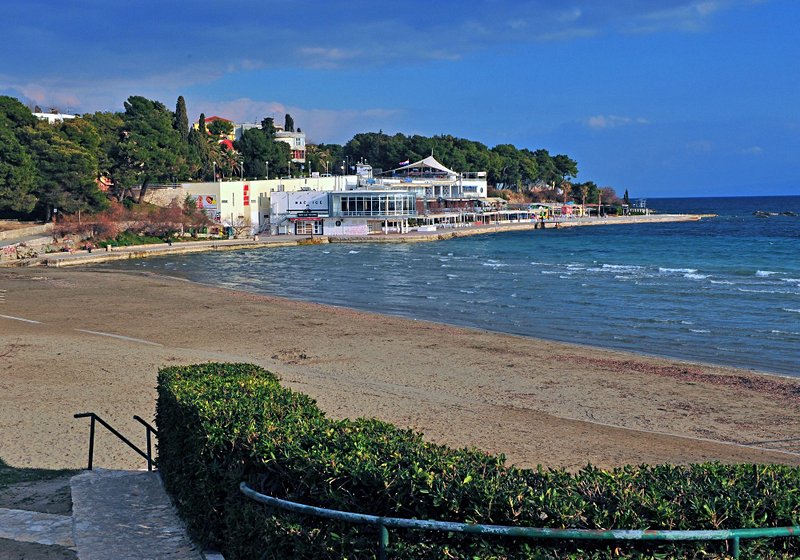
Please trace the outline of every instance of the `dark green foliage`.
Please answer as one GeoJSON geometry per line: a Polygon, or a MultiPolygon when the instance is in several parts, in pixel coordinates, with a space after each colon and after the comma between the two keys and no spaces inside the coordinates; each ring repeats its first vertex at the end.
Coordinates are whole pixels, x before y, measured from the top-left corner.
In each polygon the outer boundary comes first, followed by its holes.
{"type": "Polygon", "coordinates": [[[179,96],[176,103],[174,126],[179,133],[183,143],[188,143],[189,127],[187,111],[184,96],[179,96]]]}
{"type": "Polygon", "coordinates": [[[286,113],[285,118],[284,130],[287,132],[294,132],[294,121],[290,114],[286,113]]]}
{"type": "Polygon", "coordinates": [[[37,171],[31,155],[24,142],[24,136],[26,132],[36,125],[36,119],[27,108],[14,98],[0,95],[0,212],[7,210],[26,213],[32,211],[36,203],[34,191],[37,178],[37,171]]]}
{"type": "Polygon", "coordinates": [[[457,172],[472,171],[487,171],[489,184],[521,192],[536,189],[549,189],[555,192],[566,178],[574,178],[578,172],[576,161],[563,154],[552,156],[544,148],[533,152],[527,149],[519,149],[510,144],[500,144],[490,149],[482,143],[447,135],[425,137],[417,135],[407,136],[399,133],[392,136],[380,132],[356,134],[344,147],[343,155],[353,161],[366,160],[374,167],[385,171],[397,169],[401,160],[417,161],[433,154],[436,159],[457,172]]]}
{"type": "Polygon", "coordinates": [[[102,247],[110,246],[119,247],[133,246],[147,244],[159,244],[164,242],[164,238],[160,237],[148,235],[138,234],[131,232],[122,232],[113,239],[104,242],[99,245],[102,247]]]}
{"type": "MultiPolygon", "coordinates": [[[[506,466],[503,458],[468,449],[455,450],[425,442],[419,434],[375,420],[337,421],[327,419],[311,398],[282,387],[274,375],[252,364],[212,364],[164,368],[159,372],[157,422],[160,433],[158,466],[170,492],[196,538],[221,548],[227,558],[374,558],[377,550],[376,529],[269,510],[239,494],[238,485],[243,479],[262,493],[312,505],[377,515],[553,528],[706,529],[797,525],[800,520],[800,468],[754,465],[632,466],[606,471],[589,466],[577,473],[548,469],[525,470],[506,466]]],[[[390,557],[395,558],[667,558],[725,558],[725,543],[672,545],[586,544],[531,541],[410,531],[392,531],[390,557]]],[[[743,541],[744,557],[791,558],[800,554],[798,540],[743,541]]]]}

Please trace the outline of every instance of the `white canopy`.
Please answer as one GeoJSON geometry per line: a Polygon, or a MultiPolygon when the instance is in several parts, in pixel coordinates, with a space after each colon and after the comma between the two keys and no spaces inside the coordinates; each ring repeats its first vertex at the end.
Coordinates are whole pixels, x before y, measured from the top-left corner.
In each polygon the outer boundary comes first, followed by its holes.
{"type": "Polygon", "coordinates": [[[457,175],[456,172],[448,168],[439,162],[431,155],[422,160],[394,169],[388,171],[390,172],[415,168],[430,168],[447,173],[448,174],[457,175]]]}

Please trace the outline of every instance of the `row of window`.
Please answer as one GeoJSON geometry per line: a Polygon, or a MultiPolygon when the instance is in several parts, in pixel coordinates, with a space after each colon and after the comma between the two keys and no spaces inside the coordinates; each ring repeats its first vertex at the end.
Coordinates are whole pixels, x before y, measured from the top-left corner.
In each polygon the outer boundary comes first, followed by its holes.
{"type": "Polygon", "coordinates": [[[339,214],[343,216],[391,216],[416,214],[415,199],[413,195],[401,194],[378,194],[374,195],[341,195],[338,206],[339,214]]]}

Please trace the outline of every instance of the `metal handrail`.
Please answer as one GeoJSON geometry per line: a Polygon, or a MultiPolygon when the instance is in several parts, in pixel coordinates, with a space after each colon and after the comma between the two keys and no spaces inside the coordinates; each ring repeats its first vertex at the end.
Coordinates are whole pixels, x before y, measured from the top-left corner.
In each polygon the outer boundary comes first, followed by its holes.
{"type": "Polygon", "coordinates": [[[145,425],[147,432],[147,451],[146,453],[110,425],[99,416],[92,412],[74,414],[74,418],[83,418],[88,417],[91,419],[90,428],[88,458],[88,464],[87,469],[92,470],[93,466],[93,462],[95,431],[95,423],[98,422],[147,461],[148,471],[153,471],[154,461],[152,456],[151,433],[154,433],[158,438],[158,433],[156,429],[138,416],[134,416],[134,419],[145,425]]]}
{"type": "Polygon", "coordinates": [[[765,528],[753,528],[710,530],[617,530],[561,529],[474,524],[455,522],[385,517],[334,510],[302,504],[260,494],[248,486],[246,482],[240,482],[239,489],[244,495],[261,503],[293,512],[353,523],[376,526],[380,529],[379,552],[379,560],[386,560],[386,549],[389,543],[388,527],[432,531],[544,539],[619,541],[668,541],[672,542],[724,540],[730,542],[731,552],[734,558],[739,558],[740,550],[740,539],[772,538],[783,537],[800,537],[800,526],[765,528]]]}

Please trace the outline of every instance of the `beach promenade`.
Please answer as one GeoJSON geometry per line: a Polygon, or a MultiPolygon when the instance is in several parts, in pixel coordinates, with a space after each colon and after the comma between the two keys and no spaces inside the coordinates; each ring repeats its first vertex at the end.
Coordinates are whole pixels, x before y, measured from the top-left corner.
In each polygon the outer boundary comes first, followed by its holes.
{"type": "MultiPolygon", "coordinates": [[[[374,234],[367,236],[299,236],[291,235],[269,236],[257,236],[249,238],[181,242],[121,247],[114,247],[107,250],[98,248],[91,251],[81,250],[40,254],[31,258],[19,259],[8,258],[0,260],[0,267],[32,266],[60,267],[93,264],[135,258],[226,250],[233,250],[291,246],[310,243],[408,243],[437,241],[475,235],[483,235],[511,231],[563,228],[573,227],[696,221],[710,216],[691,214],[656,214],[644,216],[615,216],[599,218],[574,218],[548,221],[543,223],[528,221],[454,227],[441,227],[433,232],[412,231],[405,233],[374,234]]],[[[13,238],[4,242],[6,246],[13,245],[13,238]]]]}

